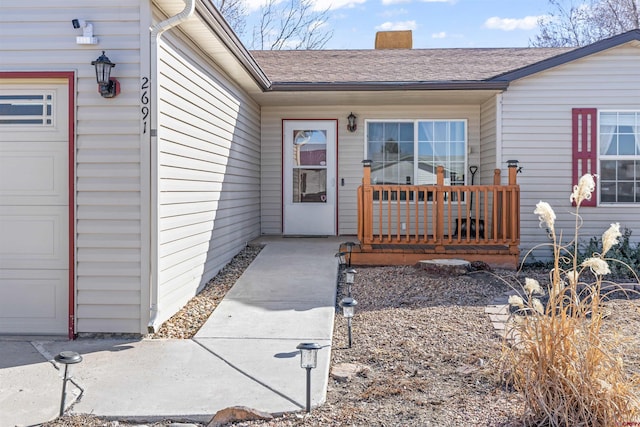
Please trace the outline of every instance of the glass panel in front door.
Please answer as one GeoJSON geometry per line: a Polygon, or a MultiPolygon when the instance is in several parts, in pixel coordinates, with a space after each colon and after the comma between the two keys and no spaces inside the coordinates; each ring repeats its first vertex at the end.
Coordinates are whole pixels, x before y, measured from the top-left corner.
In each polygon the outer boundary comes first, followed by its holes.
{"type": "Polygon", "coordinates": [[[327,203],[327,135],[326,130],[295,129],[293,132],[293,148],[292,189],[293,203],[327,203]]]}

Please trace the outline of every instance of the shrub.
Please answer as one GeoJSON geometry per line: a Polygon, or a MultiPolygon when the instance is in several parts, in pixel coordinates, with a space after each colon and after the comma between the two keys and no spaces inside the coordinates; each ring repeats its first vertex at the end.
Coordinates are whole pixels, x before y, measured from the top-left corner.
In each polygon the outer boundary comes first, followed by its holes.
{"type": "Polygon", "coordinates": [[[603,244],[591,251],[592,256],[579,258],[578,249],[579,209],[581,201],[590,198],[593,187],[593,176],[585,175],[574,189],[570,199],[576,202],[576,217],[575,238],[564,246],[554,230],[555,214],[549,204],[541,201],[534,212],[539,216],[541,224],[549,230],[554,259],[550,274],[550,282],[545,292],[536,280],[527,279],[519,296],[511,297],[509,303],[516,308],[510,322],[509,337],[514,338],[503,345],[503,372],[508,382],[523,395],[527,411],[525,420],[526,424],[561,426],[615,426],[640,421],[640,377],[628,375],[621,356],[616,350],[617,338],[605,339],[600,332],[604,314],[602,300],[608,295],[603,290],[603,276],[612,273],[606,256],[622,235],[619,230],[619,224],[612,224],[600,240],[603,244]],[[587,276],[595,279],[587,284],[582,279],[587,276]]]}
{"type": "MultiPolygon", "coordinates": [[[[618,277],[634,277],[640,270],[640,243],[633,244],[630,240],[632,232],[629,228],[625,228],[622,233],[619,244],[615,246],[608,252],[607,256],[612,274],[618,277]]],[[[602,239],[599,237],[593,237],[585,244],[579,245],[578,261],[579,263],[592,256],[602,245],[602,239]]]]}

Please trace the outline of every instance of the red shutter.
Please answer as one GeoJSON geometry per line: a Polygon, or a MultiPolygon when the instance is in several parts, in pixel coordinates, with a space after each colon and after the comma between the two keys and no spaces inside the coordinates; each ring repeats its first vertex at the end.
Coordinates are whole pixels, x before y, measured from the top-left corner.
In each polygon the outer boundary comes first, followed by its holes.
{"type": "MultiPolygon", "coordinates": [[[[586,173],[596,174],[597,170],[597,109],[593,108],[573,108],[572,113],[572,181],[573,185],[577,185],[579,178],[586,173]]],[[[581,203],[581,206],[597,206],[597,195],[595,190],[590,200],[586,200],[581,203]]]]}

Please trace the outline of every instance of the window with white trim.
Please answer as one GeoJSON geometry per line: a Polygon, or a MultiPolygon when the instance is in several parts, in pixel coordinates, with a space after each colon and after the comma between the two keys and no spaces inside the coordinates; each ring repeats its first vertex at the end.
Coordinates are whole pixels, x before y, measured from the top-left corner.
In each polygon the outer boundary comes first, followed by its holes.
{"type": "Polygon", "coordinates": [[[445,185],[464,185],[467,159],[467,120],[400,120],[396,121],[368,120],[366,128],[366,157],[372,161],[371,168],[372,183],[382,185],[432,185],[436,183],[436,168],[441,165],[445,169],[445,185]]]}
{"type": "Polygon", "coordinates": [[[599,141],[600,203],[640,203],[640,112],[599,111],[599,141]]]}

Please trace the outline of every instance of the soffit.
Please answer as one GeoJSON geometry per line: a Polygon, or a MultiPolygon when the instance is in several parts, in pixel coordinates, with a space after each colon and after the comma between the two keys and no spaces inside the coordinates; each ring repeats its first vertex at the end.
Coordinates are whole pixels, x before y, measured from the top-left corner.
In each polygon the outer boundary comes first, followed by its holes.
{"type": "Polygon", "coordinates": [[[501,92],[501,90],[420,90],[404,91],[399,90],[395,91],[326,91],[318,92],[314,91],[280,92],[269,92],[257,94],[254,97],[261,106],[306,106],[313,105],[320,106],[343,105],[347,106],[362,105],[479,105],[501,92]]]}

